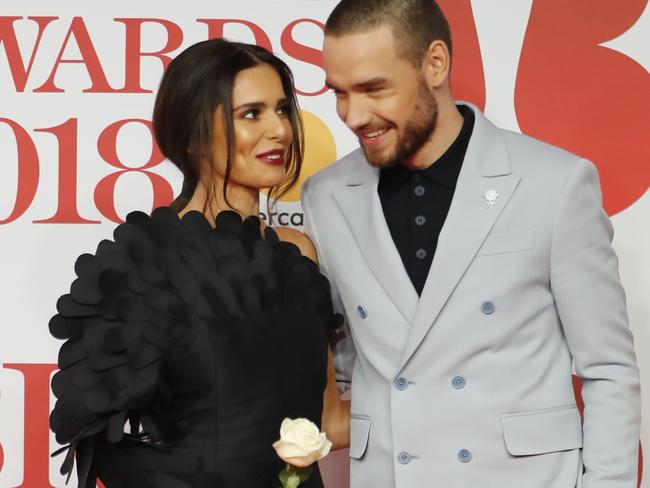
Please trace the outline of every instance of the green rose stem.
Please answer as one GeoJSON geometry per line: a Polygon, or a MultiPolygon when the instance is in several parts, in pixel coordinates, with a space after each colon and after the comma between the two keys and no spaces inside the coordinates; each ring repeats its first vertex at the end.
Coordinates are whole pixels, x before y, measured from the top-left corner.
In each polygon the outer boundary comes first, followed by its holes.
{"type": "Polygon", "coordinates": [[[299,484],[306,480],[310,475],[313,468],[311,467],[303,468],[299,468],[291,465],[287,463],[284,470],[282,470],[279,476],[281,483],[282,488],[297,488],[299,484]]]}

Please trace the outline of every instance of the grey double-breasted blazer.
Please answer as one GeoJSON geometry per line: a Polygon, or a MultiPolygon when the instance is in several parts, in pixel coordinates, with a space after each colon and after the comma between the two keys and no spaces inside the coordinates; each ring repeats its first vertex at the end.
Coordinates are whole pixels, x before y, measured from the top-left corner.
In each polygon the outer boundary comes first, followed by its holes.
{"type": "Polygon", "coordinates": [[[352,375],[351,487],[450,488],[636,488],[640,414],[639,381],[631,333],[628,327],[624,293],[619,281],[617,259],[611,247],[612,225],[602,209],[598,174],[590,162],[520,134],[498,129],[470,104],[477,118],[451,205],[422,294],[419,298],[404,268],[387,227],[377,193],[379,171],[368,165],[361,150],[356,150],[309,179],[303,187],[302,201],[306,231],[316,246],[323,272],[329,277],[337,307],[346,317],[356,353],[352,375]],[[572,385],[572,364],[583,381],[584,422],[577,408],[572,385]]]}

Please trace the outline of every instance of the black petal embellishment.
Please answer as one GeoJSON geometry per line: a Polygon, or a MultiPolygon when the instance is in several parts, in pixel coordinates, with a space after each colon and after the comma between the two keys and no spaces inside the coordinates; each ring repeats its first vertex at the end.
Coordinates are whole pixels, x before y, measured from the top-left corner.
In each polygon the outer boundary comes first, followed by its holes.
{"type": "Polygon", "coordinates": [[[57,309],[60,314],[67,317],[71,317],[75,316],[80,317],[91,317],[97,315],[97,309],[95,306],[87,305],[75,301],[71,295],[64,295],[57,301],[57,309]]]}
{"type": "Polygon", "coordinates": [[[50,321],[49,326],[50,334],[57,339],[69,339],[81,337],[85,329],[85,324],[83,320],[72,320],[57,314],[50,321]]]}
{"type": "Polygon", "coordinates": [[[170,208],[157,208],[150,217],[141,212],[132,212],[114,232],[114,241],[101,240],[94,255],[82,254],[75,263],[76,278],[69,293],[57,301],[58,314],[49,321],[51,335],[66,340],[59,353],[59,371],[54,376],[51,387],[57,399],[49,421],[59,443],[70,443],[61,473],[70,474],[76,452],[80,481],[92,487],[96,475],[91,464],[99,443],[151,446],[147,455],[133,461],[161,476],[161,486],[183,486],[180,476],[200,476],[197,457],[165,445],[170,415],[164,410],[180,389],[169,375],[189,344],[208,334],[222,342],[217,364],[237,364],[238,378],[223,377],[225,394],[254,394],[255,385],[240,393],[242,384],[265,382],[264,365],[306,337],[315,337],[303,351],[297,351],[308,369],[319,356],[326,363],[326,334],[342,324],[342,317],[333,313],[328,283],[311,260],[302,256],[295,244],[279,241],[276,231],[267,227],[262,233],[258,217],[242,218],[237,212],[219,212],[213,229],[200,212],[187,212],[181,220],[170,208]],[[127,419],[131,427],[131,434],[123,434],[127,419]]]}
{"type": "Polygon", "coordinates": [[[74,281],[71,287],[71,294],[78,302],[83,304],[94,305],[98,304],[101,299],[101,291],[96,281],[89,277],[85,278],[81,277],[74,281]]]}
{"type": "Polygon", "coordinates": [[[78,277],[82,278],[88,276],[93,276],[97,274],[99,270],[97,261],[94,255],[88,254],[81,254],[78,258],[75,264],[75,272],[78,277]]]}
{"type": "Polygon", "coordinates": [[[121,411],[109,417],[107,428],[107,441],[114,443],[118,442],[124,437],[124,428],[126,421],[126,412],[121,411]]]}

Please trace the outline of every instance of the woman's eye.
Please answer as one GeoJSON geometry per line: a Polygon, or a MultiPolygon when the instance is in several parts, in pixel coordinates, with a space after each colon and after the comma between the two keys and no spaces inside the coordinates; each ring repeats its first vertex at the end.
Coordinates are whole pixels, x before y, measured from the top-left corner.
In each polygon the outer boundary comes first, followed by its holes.
{"type": "Polygon", "coordinates": [[[290,107],[287,105],[283,105],[285,106],[279,106],[277,109],[277,113],[280,115],[288,115],[290,112],[290,107]]]}
{"type": "Polygon", "coordinates": [[[258,110],[251,110],[247,111],[242,114],[242,118],[247,119],[256,119],[259,114],[258,110]]]}

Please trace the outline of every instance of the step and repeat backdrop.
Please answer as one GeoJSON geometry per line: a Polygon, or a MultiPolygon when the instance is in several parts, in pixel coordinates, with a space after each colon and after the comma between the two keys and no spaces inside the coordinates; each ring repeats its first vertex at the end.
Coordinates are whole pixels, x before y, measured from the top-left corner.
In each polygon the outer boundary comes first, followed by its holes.
{"type": "MultiPolygon", "coordinates": [[[[270,48],[292,67],[306,126],[306,161],[302,180],[357,147],[357,141],[336,116],[334,96],[325,88],[321,57],[323,24],[337,0],[190,0],[171,2],[2,0],[0,12],[0,487],[46,488],[66,486],[58,470],[62,459],[48,457],[58,446],[48,428],[48,414],[54,402],[49,389],[60,343],[49,336],[47,325],[58,296],[66,292],[74,276],[73,263],[80,253],[93,251],[131,209],[145,210],[167,204],[180,190],[180,176],[153,144],[151,129],[152,104],[163,69],[185,47],[205,39],[222,36],[270,48]]],[[[641,442],[650,447],[650,143],[650,8],[647,0],[440,0],[452,24],[455,46],[453,85],[455,98],[476,103],[496,125],[542,139],[595,161],[600,173],[605,207],[615,226],[615,240],[644,387],[645,417],[641,442]]],[[[333,453],[323,464],[327,488],[347,488],[347,452],[333,453]]],[[[277,205],[276,223],[300,228],[303,222],[297,187],[277,205]]],[[[650,481],[642,480],[640,486],[650,488],[650,481]]]]}

